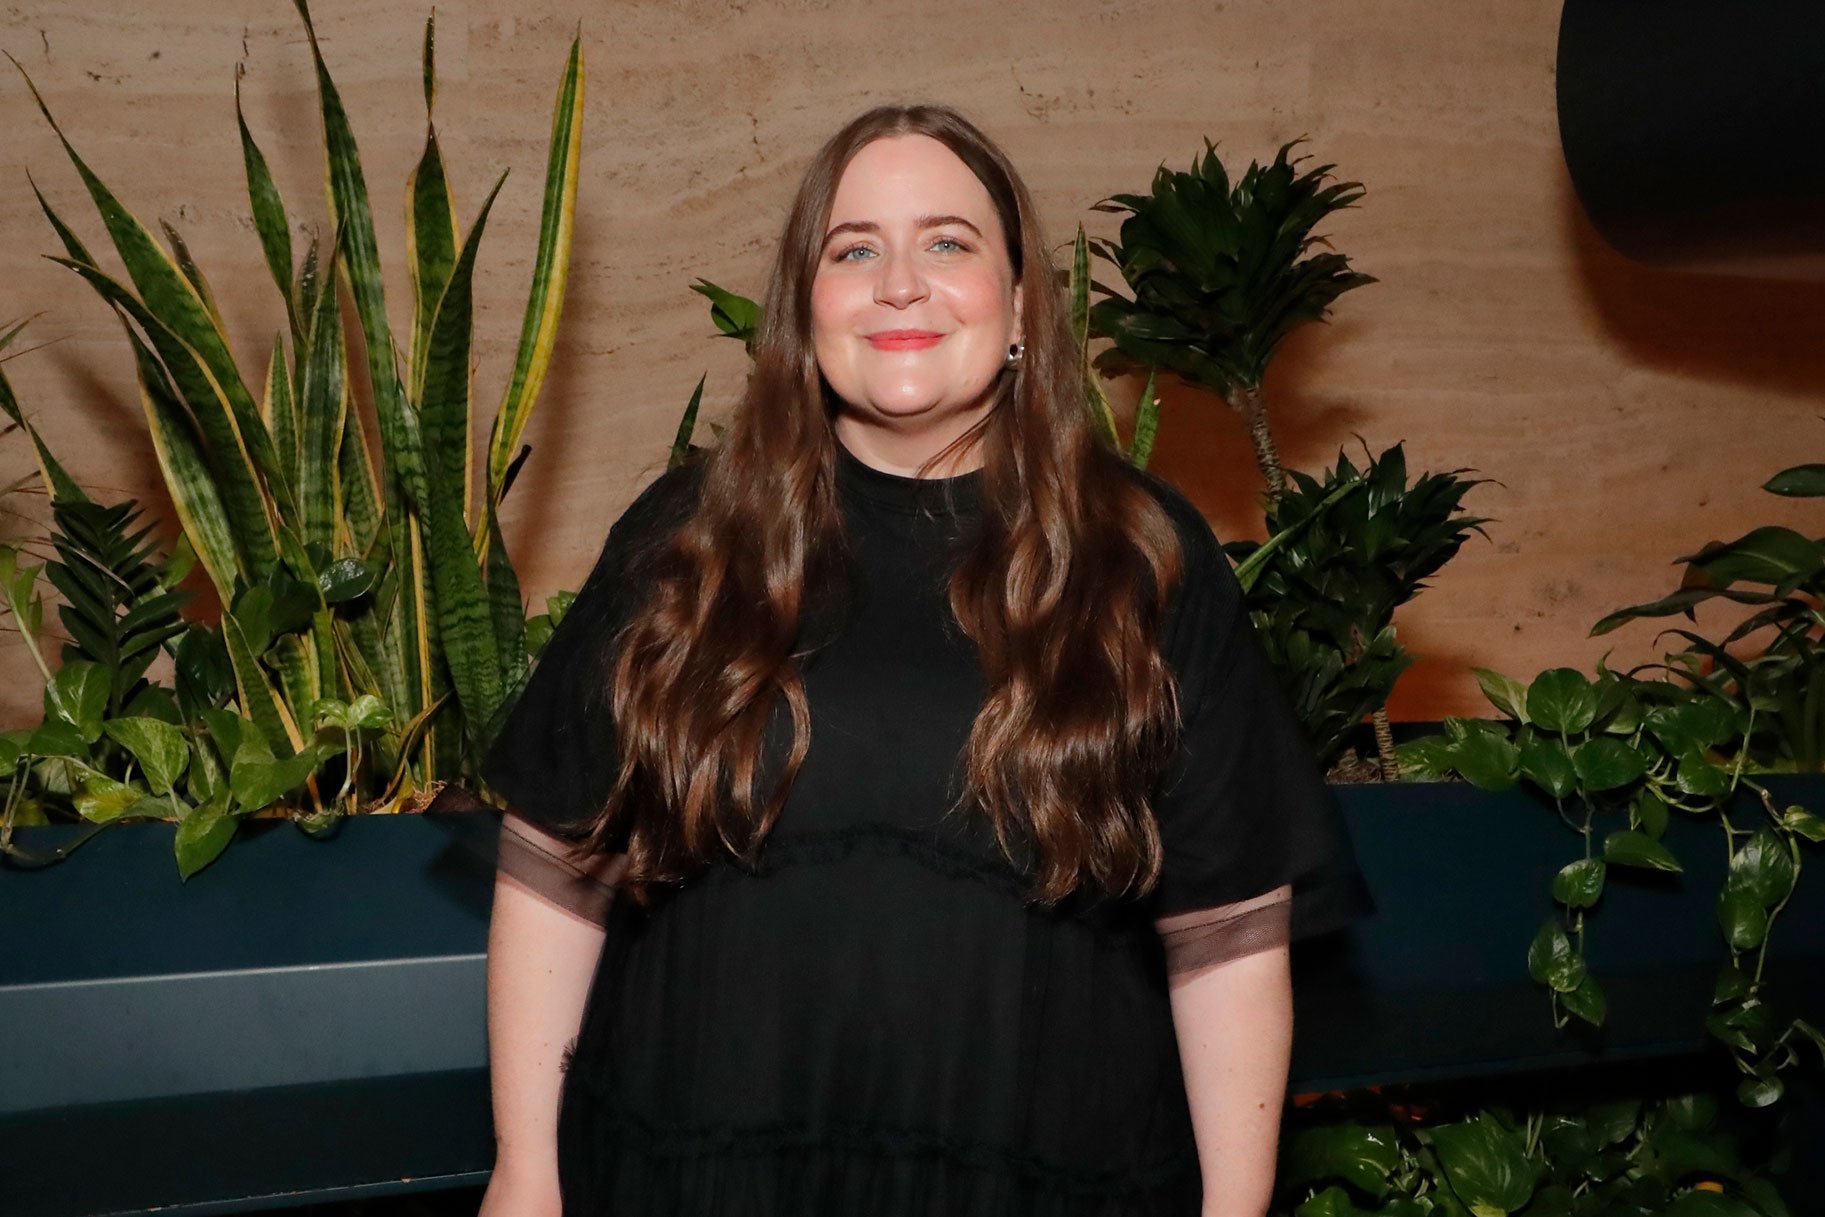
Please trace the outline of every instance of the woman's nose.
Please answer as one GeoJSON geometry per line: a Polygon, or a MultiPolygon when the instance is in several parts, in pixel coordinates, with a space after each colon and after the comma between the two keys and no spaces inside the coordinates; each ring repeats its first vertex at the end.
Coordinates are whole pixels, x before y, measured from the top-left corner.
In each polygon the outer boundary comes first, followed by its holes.
{"type": "Polygon", "coordinates": [[[889,253],[881,258],[875,290],[875,301],[897,308],[904,308],[926,297],[928,289],[914,259],[889,253]]]}

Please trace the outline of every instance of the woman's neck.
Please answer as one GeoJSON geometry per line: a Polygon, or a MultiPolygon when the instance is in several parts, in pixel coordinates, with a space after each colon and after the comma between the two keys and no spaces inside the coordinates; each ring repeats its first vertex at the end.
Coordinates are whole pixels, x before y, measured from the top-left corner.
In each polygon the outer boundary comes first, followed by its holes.
{"type": "Polygon", "coordinates": [[[861,419],[845,411],[838,414],[833,423],[838,440],[861,462],[873,468],[900,476],[936,478],[952,477],[979,469],[983,462],[980,433],[947,454],[930,468],[921,472],[921,466],[975,424],[976,418],[957,419],[948,429],[927,428],[900,430],[861,419]]]}

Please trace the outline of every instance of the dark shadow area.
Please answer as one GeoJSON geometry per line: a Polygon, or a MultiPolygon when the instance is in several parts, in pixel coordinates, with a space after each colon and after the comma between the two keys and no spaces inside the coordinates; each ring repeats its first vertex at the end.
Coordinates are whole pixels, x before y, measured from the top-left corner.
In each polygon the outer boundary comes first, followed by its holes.
{"type": "Polygon", "coordinates": [[[1739,277],[1662,269],[1629,260],[1608,245],[1587,218],[1568,177],[1561,176],[1560,208],[1579,281],[1605,334],[1623,347],[1634,362],[1659,371],[1779,393],[1818,393],[1825,384],[1825,343],[1819,340],[1820,321],[1825,317],[1825,282],[1739,277]]]}

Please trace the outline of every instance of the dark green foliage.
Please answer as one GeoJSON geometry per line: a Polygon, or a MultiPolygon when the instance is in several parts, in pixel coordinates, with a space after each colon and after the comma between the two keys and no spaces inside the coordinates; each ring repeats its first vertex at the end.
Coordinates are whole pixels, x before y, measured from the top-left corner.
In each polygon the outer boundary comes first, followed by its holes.
{"type": "MultiPolygon", "coordinates": [[[[1695,621],[1697,605],[1719,598],[1756,607],[1756,611],[1718,641],[1685,629],[1671,630],[1689,644],[1689,649],[1668,656],[1670,673],[1747,713],[1753,707],[1755,716],[1747,747],[1758,768],[1825,771],[1825,602],[1825,538],[1813,538],[1788,528],[1765,525],[1729,542],[1712,542],[1676,561],[1686,565],[1679,590],[1659,600],[1620,609],[1597,621],[1590,633],[1599,635],[1633,619],[1679,615],[1695,621]],[[1725,649],[1757,634],[1763,639],[1758,653],[1745,660],[1725,649]]],[[[1825,465],[1792,466],[1769,479],[1762,489],[1787,497],[1825,497],[1825,465]]]]}
{"type": "Polygon", "coordinates": [[[106,713],[116,716],[146,684],[142,676],[165,642],[187,628],[178,608],[195,597],[191,592],[169,587],[164,564],[153,559],[157,542],[142,542],[155,526],[149,524],[130,532],[139,515],[137,505],[131,500],[108,506],[86,501],[53,503],[54,526],[50,537],[59,558],[46,564],[45,574],[67,601],[58,607],[59,617],[72,640],[63,645],[61,660],[89,659],[110,672],[111,682],[106,713]]]}
{"type": "Polygon", "coordinates": [[[1115,194],[1096,209],[1128,213],[1117,242],[1092,242],[1093,252],[1117,266],[1135,298],[1131,301],[1098,284],[1105,298],[1090,308],[1094,332],[1113,339],[1114,347],[1096,358],[1097,369],[1112,374],[1139,368],[1162,368],[1227,398],[1235,389],[1258,387],[1277,346],[1297,326],[1322,319],[1338,295],[1376,280],[1349,270],[1346,256],[1330,251],[1306,255],[1324,239],[1313,234],[1314,225],[1362,196],[1360,182],[1326,182],[1332,164],[1300,172],[1287,154],[1300,140],[1285,144],[1268,167],[1252,163],[1234,188],[1208,139],[1203,157],[1194,157],[1190,173],[1159,168],[1149,194],[1115,194]]]}
{"type": "MultiPolygon", "coordinates": [[[[1287,533],[1289,539],[1266,555],[1247,591],[1247,603],[1260,637],[1321,759],[1328,763],[1336,758],[1348,733],[1387,699],[1399,674],[1413,661],[1395,639],[1393,613],[1426,586],[1423,581],[1443,566],[1487,519],[1464,514],[1462,497],[1479,479],[1460,479],[1461,470],[1422,475],[1409,486],[1402,445],[1396,444],[1359,470],[1345,455],[1319,479],[1291,470],[1289,490],[1270,506],[1266,524],[1271,535],[1287,533]]],[[[1252,541],[1225,546],[1241,562],[1263,547],[1252,541]]]]}

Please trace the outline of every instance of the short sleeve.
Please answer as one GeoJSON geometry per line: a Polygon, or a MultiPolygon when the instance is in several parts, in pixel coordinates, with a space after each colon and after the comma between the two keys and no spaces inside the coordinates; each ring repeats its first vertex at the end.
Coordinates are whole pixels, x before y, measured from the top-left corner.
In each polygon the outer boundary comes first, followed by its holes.
{"type": "Polygon", "coordinates": [[[1300,938],[1335,928],[1373,910],[1342,813],[1254,631],[1234,569],[1201,513],[1169,486],[1162,489],[1185,554],[1184,576],[1168,607],[1161,638],[1162,652],[1179,683],[1183,736],[1156,790],[1154,807],[1163,843],[1163,871],[1152,912],[1156,918],[1253,901],[1290,884],[1290,937],[1300,938]]]}
{"type": "Polygon", "coordinates": [[[660,526],[675,516],[687,469],[665,472],[642,492],[610,529],[596,560],[485,750],[479,770],[481,778],[524,819],[554,837],[579,840],[613,787],[618,754],[609,695],[613,637],[634,602],[634,558],[653,541],[660,526]]]}

